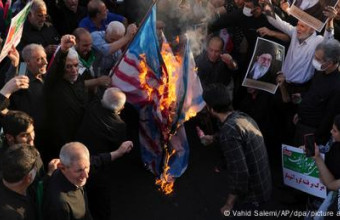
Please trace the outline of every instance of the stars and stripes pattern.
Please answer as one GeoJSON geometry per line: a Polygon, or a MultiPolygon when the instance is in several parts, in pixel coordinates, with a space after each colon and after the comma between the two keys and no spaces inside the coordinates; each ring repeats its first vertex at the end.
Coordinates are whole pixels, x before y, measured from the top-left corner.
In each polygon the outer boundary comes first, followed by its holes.
{"type": "Polygon", "coordinates": [[[121,89],[127,95],[127,101],[135,106],[139,111],[139,135],[142,159],[147,168],[156,175],[158,176],[162,173],[164,152],[162,147],[167,146],[169,151],[175,148],[176,152],[169,162],[171,167],[169,171],[172,176],[179,177],[185,170],[188,164],[189,146],[187,140],[183,123],[187,119],[186,115],[189,110],[191,113],[199,111],[205,106],[202,97],[202,89],[197,75],[194,71],[194,61],[189,49],[186,51],[183,63],[183,68],[175,73],[168,73],[161,54],[156,32],[156,7],[154,5],[125,53],[120,62],[112,69],[112,85],[121,89]],[[169,74],[179,74],[176,84],[177,90],[176,108],[176,114],[172,124],[168,121],[170,109],[161,109],[160,106],[162,101],[168,94],[169,74]],[[141,66],[142,61],[147,65],[147,72],[144,77],[141,77],[143,70],[141,66]],[[158,89],[161,85],[164,88],[162,92],[158,89]],[[150,89],[145,89],[145,83],[150,89]],[[170,137],[169,141],[166,137],[170,137]]]}

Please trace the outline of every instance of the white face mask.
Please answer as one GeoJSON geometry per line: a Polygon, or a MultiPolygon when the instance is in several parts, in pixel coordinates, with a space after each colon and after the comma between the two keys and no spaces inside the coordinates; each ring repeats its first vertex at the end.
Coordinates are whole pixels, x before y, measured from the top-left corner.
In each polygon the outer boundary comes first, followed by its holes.
{"type": "Polygon", "coordinates": [[[251,17],[253,15],[251,11],[253,10],[249,8],[244,6],[243,9],[243,14],[248,17],[251,17]]]}
{"type": "Polygon", "coordinates": [[[322,64],[314,58],[312,62],[312,64],[317,71],[324,71],[325,69],[326,68],[322,68],[322,64]]]}

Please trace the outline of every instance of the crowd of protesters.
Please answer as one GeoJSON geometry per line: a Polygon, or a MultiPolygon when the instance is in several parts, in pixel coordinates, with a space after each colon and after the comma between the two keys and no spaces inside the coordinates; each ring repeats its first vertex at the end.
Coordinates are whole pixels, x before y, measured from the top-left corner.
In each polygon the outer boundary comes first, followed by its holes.
{"type": "MultiPolygon", "coordinates": [[[[203,49],[195,57],[198,75],[201,81],[206,107],[194,119],[205,134],[199,135],[203,145],[213,145],[221,149],[223,160],[214,169],[227,177],[225,203],[220,205],[222,214],[232,210],[248,210],[263,209],[271,197],[272,185],[272,173],[280,160],[282,143],[298,147],[304,144],[304,135],[314,133],[316,140],[314,159],[320,173],[320,179],[327,187],[329,195],[324,202],[314,198],[308,198],[308,210],[318,210],[320,206],[325,210],[340,211],[336,195],[340,187],[340,172],[337,165],[340,137],[340,69],[340,13],[337,6],[326,6],[321,10],[328,19],[321,33],[289,14],[288,1],[268,0],[219,0],[181,1],[159,0],[157,30],[160,46],[164,43],[162,32],[167,36],[174,52],[180,54],[183,50],[184,34],[188,29],[197,31],[196,39],[203,49]],[[253,88],[241,87],[242,82],[246,74],[258,36],[283,45],[287,51],[281,71],[277,73],[276,79],[279,89],[273,94],[253,88]],[[325,160],[320,157],[320,152],[326,153],[325,160]],[[273,7],[265,8],[270,3],[273,7]]],[[[23,29],[23,33],[19,46],[11,48],[6,58],[0,64],[0,104],[2,133],[0,151],[0,219],[59,219],[111,219],[110,207],[111,203],[109,182],[112,161],[131,151],[133,144],[128,138],[129,126],[119,117],[126,103],[126,95],[119,89],[111,86],[110,71],[119,60],[124,50],[135,35],[142,19],[152,1],[59,0],[34,0],[23,29]],[[21,68],[26,68],[24,75],[18,74],[21,68]]],[[[12,16],[16,14],[27,4],[26,0],[16,0],[10,8],[12,16]]],[[[6,39],[6,19],[0,18],[1,37],[6,39]]],[[[265,54],[270,63],[275,55],[265,54]]]]}

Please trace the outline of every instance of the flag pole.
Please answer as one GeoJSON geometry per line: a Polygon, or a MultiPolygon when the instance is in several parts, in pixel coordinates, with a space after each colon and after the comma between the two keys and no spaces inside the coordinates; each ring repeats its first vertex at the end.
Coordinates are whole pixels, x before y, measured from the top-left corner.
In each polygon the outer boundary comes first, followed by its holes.
{"type": "Polygon", "coordinates": [[[126,53],[130,45],[133,41],[139,32],[140,32],[141,28],[144,24],[147,18],[151,12],[153,7],[158,1],[159,0],[153,0],[153,2],[149,8],[146,14],[143,18],[141,22],[141,24],[138,28],[136,33],[133,37],[128,43],[122,54],[119,59],[115,64],[115,65],[111,70],[109,74],[109,77],[112,77],[116,69],[126,53]]]}

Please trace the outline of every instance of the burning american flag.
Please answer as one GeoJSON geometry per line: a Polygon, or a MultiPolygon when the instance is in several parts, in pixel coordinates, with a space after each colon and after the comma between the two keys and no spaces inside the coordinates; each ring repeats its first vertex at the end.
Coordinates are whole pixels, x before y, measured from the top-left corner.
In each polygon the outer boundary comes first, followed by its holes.
{"type": "Polygon", "coordinates": [[[135,106],[139,111],[140,118],[139,127],[139,135],[142,157],[142,159],[147,168],[157,176],[156,184],[159,185],[165,194],[170,194],[173,189],[174,178],[181,176],[186,169],[188,164],[189,148],[183,123],[202,109],[205,104],[202,98],[202,88],[198,77],[196,73],[194,60],[188,42],[183,57],[175,57],[172,52],[169,45],[165,39],[161,50],[156,33],[156,8],[154,3],[135,37],[129,45],[121,60],[113,69],[112,84],[126,93],[127,101],[135,106]]]}

